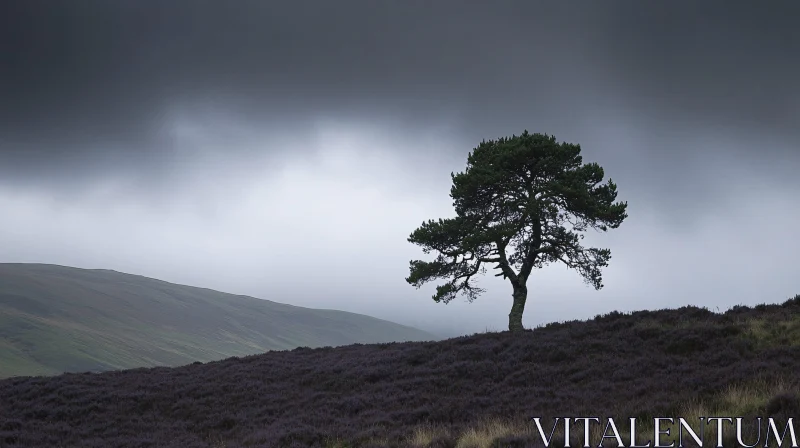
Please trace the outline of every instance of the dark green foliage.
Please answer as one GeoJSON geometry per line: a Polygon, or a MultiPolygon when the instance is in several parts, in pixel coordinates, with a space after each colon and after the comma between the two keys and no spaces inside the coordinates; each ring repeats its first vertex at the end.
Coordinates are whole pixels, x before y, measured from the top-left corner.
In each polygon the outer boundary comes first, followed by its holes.
{"type": "Polygon", "coordinates": [[[432,300],[447,303],[461,293],[471,301],[484,291],[474,285],[474,276],[485,271],[485,265],[491,265],[513,284],[515,304],[512,312],[520,321],[527,294],[526,283],[532,270],[556,262],[562,262],[579,273],[587,283],[597,289],[602,288],[602,268],[608,265],[611,250],[582,246],[583,232],[589,229],[603,231],[618,227],[627,216],[625,202],[615,202],[617,195],[616,186],[610,179],[603,184],[604,170],[596,163],[583,163],[579,144],[557,143],[554,136],[524,132],[520,136],[484,141],[469,154],[466,171],[451,175],[453,185],[450,193],[457,216],[453,218],[426,221],[407,240],[422,247],[424,253],[438,252],[434,261],[411,260],[407,282],[417,287],[435,279],[446,279],[445,283],[437,287],[432,300]]]}

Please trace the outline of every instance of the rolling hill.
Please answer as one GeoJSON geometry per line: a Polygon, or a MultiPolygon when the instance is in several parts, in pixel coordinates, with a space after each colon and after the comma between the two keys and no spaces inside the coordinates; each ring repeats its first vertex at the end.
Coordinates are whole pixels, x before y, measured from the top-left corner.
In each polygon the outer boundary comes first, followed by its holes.
{"type": "Polygon", "coordinates": [[[203,362],[305,346],[310,347],[336,346],[356,343],[437,340],[441,338],[417,329],[355,313],[305,308],[244,296],[228,294],[208,289],[174,284],[150,278],[107,270],[84,269],[44,264],[0,264],[0,378],[21,375],[50,375],[65,372],[98,371],[154,366],[176,366],[198,361],[203,362]]]}
{"type": "MultiPolygon", "coordinates": [[[[800,300],[799,296],[782,304],[736,307],[722,314],[695,307],[624,314],[614,312],[586,321],[555,323],[520,333],[486,333],[438,341],[340,346],[280,351],[171,368],[161,367],[43,377],[22,377],[0,380],[0,448],[34,447],[201,448],[275,447],[294,448],[516,448],[544,446],[530,417],[541,417],[545,433],[550,434],[554,417],[602,417],[602,422],[590,426],[591,445],[583,445],[583,423],[571,425],[571,446],[598,446],[606,419],[613,417],[626,444],[631,439],[629,418],[637,418],[636,446],[678,446],[676,426],[661,444],[645,442],[654,438],[653,417],[683,417],[706,442],[700,446],[717,446],[715,425],[700,428],[698,416],[743,417],[747,446],[755,442],[755,417],[772,417],[782,431],[789,418],[800,415],[800,300]]],[[[724,427],[724,447],[735,447],[736,431],[729,424],[724,427]]],[[[563,425],[559,423],[552,447],[565,447],[563,425]]],[[[697,446],[685,432],[682,446],[697,446]]],[[[759,446],[778,446],[765,443],[765,423],[759,446]]],[[[618,446],[611,438],[603,446],[618,446]]],[[[798,446],[785,439],[782,446],[798,446]]]]}

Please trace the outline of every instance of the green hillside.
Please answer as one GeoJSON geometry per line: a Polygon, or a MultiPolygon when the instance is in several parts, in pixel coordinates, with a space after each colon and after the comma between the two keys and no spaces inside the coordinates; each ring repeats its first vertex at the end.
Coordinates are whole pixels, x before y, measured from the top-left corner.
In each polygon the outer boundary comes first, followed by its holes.
{"type": "Polygon", "coordinates": [[[317,347],[379,342],[437,340],[441,338],[420,330],[363,315],[339,311],[304,308],[201,288],[174,284],[154,279],[107,270],[93,270],[41,264],[0,264],[0,378],[21,375],[46,375],[80,371],[98,371],[149,366],[176,366],[198,361],[210,361],[302,346],[317,347]]]}

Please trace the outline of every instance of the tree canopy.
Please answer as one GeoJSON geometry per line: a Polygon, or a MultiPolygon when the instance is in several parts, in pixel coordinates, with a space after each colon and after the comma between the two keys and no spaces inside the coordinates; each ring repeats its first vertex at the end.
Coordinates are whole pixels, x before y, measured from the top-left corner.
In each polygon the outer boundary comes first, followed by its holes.
{"type": "Polygon", "coordinates": [[[590,229],[601,231],[619,227],[626,216],[627,202],[615,202],[617,190],[611,179],[603,184],[604,170],[596,163],[583,163],[580,145],[557,142],[554,136],[543,134],[530,134],[527,130],[520,135],[482,142],[468,155],[466,171],[451,175],[453,185],[450,192],[457,217],[426,221],[409,236],[408,241],[421,246],[424,253],[437,252],[434,261],[412,260],[406,281],[417,288],[432,280],[445,279],[445,283],[437,286],[433,301],[447,303],[462,293],[470,302],[485,291],[475,285],[475,276],[484,272],[487,264],[500,271],[497,275],[509,280],[514,288],[514,302],[509,319],[509,330],[522,330],[521,317],[527,295],[526,283],[533,269],[560,262],[577,271],[587,283],[597,289],[603,288],[601,269],[608,265],[611,250],[582,246],[583,232],[590,229]]]}

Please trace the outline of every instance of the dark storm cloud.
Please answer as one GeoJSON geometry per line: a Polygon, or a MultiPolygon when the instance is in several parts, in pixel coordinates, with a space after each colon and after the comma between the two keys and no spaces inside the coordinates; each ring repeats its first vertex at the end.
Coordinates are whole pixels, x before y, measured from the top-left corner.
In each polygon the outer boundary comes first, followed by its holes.
{"type": "MultiPolygon", "coordinates": [[[[699,149],[686,144],[683,133],[764,134],[775,136],[779,144],[756,145],[752,151],[705,147],[710,154],[730,153],[743,160],[770,159],[762,171],[797,166],[800,40],[795,22],[800,13],[800,3],[788,1],[765,4],[721,2],[617,2],[570,3],[426,1],[304,1],[282,2],[245,1],[89,1],[73,2],[18,0],[1,5],[2,73],[0,84],[0,172],[3,182],[75,181],[95,172],[157,178],[182,163],[174,154],[177,145],[169,127],[176,114],[201,115],[208,110],[225,111],[244,127],[301,135],[316,117],[346,117],[366,122],[384,117],[396,119],[411,132],[442,119],[457,119],[466,151],[480,140],[523,130],[557,133],[599,117],[618,117],[650,135],[634,153],[619,152],[620,164],[659,167],[664,179],[651,175],[651,182],[670,183],[671,167],[686,169],[699,149]]],[[[237,152],[237,136],[231,136],[225,151],[237,152]]],[[[281,146],[267,146],[262,151],[286,151],[281,146]]],[[[596,149],[615,157],[607,144],[596,149]]]]}

